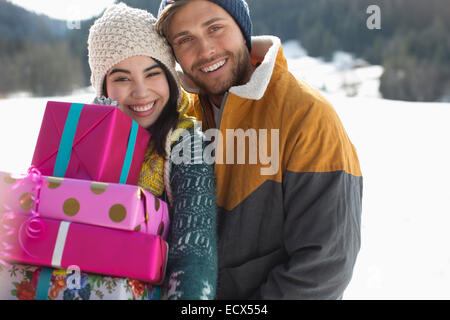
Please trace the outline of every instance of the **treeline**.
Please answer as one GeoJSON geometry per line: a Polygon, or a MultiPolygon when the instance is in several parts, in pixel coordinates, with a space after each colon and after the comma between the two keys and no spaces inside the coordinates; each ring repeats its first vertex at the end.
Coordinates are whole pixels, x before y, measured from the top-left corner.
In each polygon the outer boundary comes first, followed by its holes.
{"type": "MultiPolygon", "coordinates": [[[[258,0],[248,0],[251,12],[255,35],[270,34],[279,36],[283,40],[298,39],[311,56],[319,56],[329,59],[336,50],[351,52],[373,64],[384,65],[385,71],[381,80],[381,91],[384,98],[417,101],[437,101],[445,98],[450,101],[450,7],[447,0],[258,0]],[[381,12],[381,30],[370,30],[366,24],[370,14],[366,12],[369,5],[379,5],[381,12]]],[[[5,13],[5,6],[14,6],[4,0],[0,0],[0,64],[5,66],[11,81],[0,79],[0,93],[15,90],[29,90],[36,94],[58,94],[80,85],[89,85],[90,70],[87,61],[87,40],[89,29],[95,19],[82,21],[80,30],[70,30],[58,24],[49,27],[49,22],[37,22],[26,15],[27,11],[16,7],[21,13],[16,12],[13,20],[11,13],[5,13]],[[5,18],[14,28],[5,29],[5,18]],[[38,72],[48,75],[39,78],[38,72]],[[14,35],[12,29],[16,30],[14,35]]],[[[159,7],[160,0],[121,0],[131,6],[147,10],[156,15],[159,7]]]]}
{"type": "MultiPolygon", "coordinates": [[[[251,13],[255,35],[269,34],[279,36],[283,41],[297,39],[311,56],[330,59],[335,51],[340,50],[350,52],[372,64],[382,65],[385,71],[381,79],[380,90],[384,98],[414,101],[425,101],[450,100],[450,26],[450,7],[447,0],[277,0],[247,0],[251,13]],[[381,29],[369,29],[366,23],[371,14],[366,11],[370,5],[376,5],[380,7],[381,29]]],[[[122,0],[131,6],[148,10],[157,16],[160,1],[132,0],[122,0]]]]}
{"type": "Polygon", "coordinates": [[[86,84],[82,68],[83,62],[78,52],[73,52],[67,39],[68,31],[65,22],[51,19],[43,15],[37,15],[12,4],[4,0],[0,0],[0,64],[3,74],[0,78],[0,96],[9,93],[20,91],[26,91],[38,96],[48,96],[58,94],[66,94],[86,84]]]}
{"type": "MultiPolygon", "coordinates": [[[[0,64],[2,68],[3,75],[0,79],[0,95],[20,91],[30,92],[37,96],[47,96],[68,94],[73,90],[86,84],[82,70],[82,61],[77,57],[73,57],[71,52],[67,43],[63,42],[34,44],[30,42],[25,42],[20,45],[20,49],[14,51],[13,55],[0,54],[0,64]]],[[[9,42],[0,39],[0,47],[4,44],[9,42]]]]}
{"type": "Polygon", "coordinates": [[[450,10],[449,0],[285,0],[248,0],[254,24],[255,34],[276,34],[284,40],[299,39],[309,55],[329,58],[337,49],[354,53],[357,57],[361,57],[373,64],[383,65],[385,71],[382,77],[380,90],[384,98],[417,101],[434,101],[443,99],[450,100],[450,10]],[[366,9],[371,5],[379,5],[381,15],[381,30],[369,30],[366,23],[369,16],[366,9]]]}

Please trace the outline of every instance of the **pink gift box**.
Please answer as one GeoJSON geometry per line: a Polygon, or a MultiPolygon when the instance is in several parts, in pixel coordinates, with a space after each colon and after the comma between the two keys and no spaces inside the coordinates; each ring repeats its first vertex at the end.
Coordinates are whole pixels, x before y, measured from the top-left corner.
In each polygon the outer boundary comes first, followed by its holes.
{"type": "Polygon", "coordinates": [[[137,185],[139,178],[140,172],[150,136],[149,132],[140,126],[118,108],[111,106],[87,105],[48,101],[32,161],[32,164],[40,170],[43,175],[74,178],[94,181],[122,183],[137,185]],[[63,169],[59,170],[60,174],[55,173],[63,162],[63,169]]]}
{"type": "MultiPolygon", "coordinates": [[[[83,180],[42,176],[42,180],[39,197],[39,202],[35,209],[41,216],[49,218],[131,231],[136,231],[148,234],[161,235],[165,240],[168,234],[169,220],[168,207],[166,203],[140,187],[113,183],[102,183],[83,180]]],[[[33,204],[30,195],[39,183],[34,182],[30,176],[14,177],[5,172],[0,172],[0,211],[13,211],[20,214],[30,214],[33,204]]]]}
{"type": "Polygon", "coordinates": [[[14,247],[8,254],[0,253],[0,258],[11,262],[45,266],[57,268],[67,268],[71,266],[77,266],[83,272],[131,278],[155,284],[163,282],[167,259],[168,245],[161,237],[154,235],[125,231],[67,222],[44,218],[40,219],[41,224],[28,221],[29,216],[23,215],[18,215],[8,224],[20,231],[3,239],[14,247]],[[35,231],[29,234],[26,230],[27,226],[35,231]]]}

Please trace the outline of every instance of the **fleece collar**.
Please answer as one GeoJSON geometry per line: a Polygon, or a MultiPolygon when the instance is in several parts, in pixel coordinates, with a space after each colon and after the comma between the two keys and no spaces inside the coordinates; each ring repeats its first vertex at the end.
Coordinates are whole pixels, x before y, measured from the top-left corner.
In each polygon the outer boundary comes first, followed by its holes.
{"type": "MultiPolygon", "coordinates": [[[[252,38],[252,58],[262,61],[253,73],[249,82],[244,85],[232,87],[230,88],[229,92],[239,97],[247,99],[258,100],[263,97],[272,76],[279,50],[281,46],[281,42],[279,38],[274,36],[257,36],[252,38]]],[[[182,72],[181,70],[178,70],[178,74],[181,80],[183,88],[188,92],[198,94],[199,90],[193,84],[182,72]]]]}
{"type": "Polygon", "coordinates": [[[263,59],[260,65],[256,69],[252,75],[250,81],[244,85],[230,88],[230,93],[246,99],[258,100],[262,98],[268,86],[273,73],[277,56],[282,43],[279,38],[272,36],[259,36],[257,37],[252,37],[252,47],[253,45],[252,56],[254,52],[257,56],[252,58],[258,59],[261,53],[263,59]]]}

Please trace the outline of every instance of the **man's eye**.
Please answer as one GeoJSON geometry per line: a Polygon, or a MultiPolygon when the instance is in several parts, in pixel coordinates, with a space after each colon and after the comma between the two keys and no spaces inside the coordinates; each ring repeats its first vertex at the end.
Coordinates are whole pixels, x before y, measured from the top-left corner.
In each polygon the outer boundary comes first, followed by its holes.
{"type": "Polygon", "coordinates": [[[224,27],[224,26],[220,24],[216,24],[209,27],[209,32],[214,32],[222,30],[224,27]]]}
{"type": "Polygon", "coordinates": [[[180,45],[182,45],[187,43],[191,41],[193,39],[190,37],[186,37],[181,39],[178,41],[179,46],[180,45]]]}

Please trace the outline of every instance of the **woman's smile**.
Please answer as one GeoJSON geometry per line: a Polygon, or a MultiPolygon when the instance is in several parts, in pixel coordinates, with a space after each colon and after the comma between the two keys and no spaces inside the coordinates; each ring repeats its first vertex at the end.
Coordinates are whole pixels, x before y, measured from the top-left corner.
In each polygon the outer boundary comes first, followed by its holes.
{"type": "Polygon", "coordinates": [[[170,93],[168,82],[164,72],[155,60],[146,56],[133,56],[115,65],[110,71],[106,79],[107,83],[107,91],[110,98],[119,102],[121,110],[126,113],[143,127],[148,128],[156,122],[169,99],[170,93]]]}
{"type": "Polygon", "coordinates": [[[145,117],[153,113],[155,105],[156,105],[158,100],[154,100],[154,101],[148,103],[140,104],[127,105],[128,109],[133,112],[136,116],[143,117],[145,117]]]}

